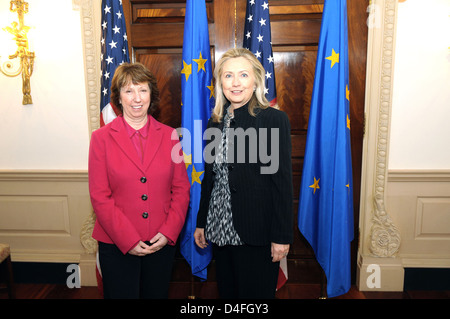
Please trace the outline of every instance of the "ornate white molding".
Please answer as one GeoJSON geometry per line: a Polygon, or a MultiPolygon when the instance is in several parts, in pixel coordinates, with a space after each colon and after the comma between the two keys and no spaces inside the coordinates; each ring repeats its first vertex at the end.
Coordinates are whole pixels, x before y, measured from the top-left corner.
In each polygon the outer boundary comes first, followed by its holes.
{"type": "MultiPolygon", "coordinates": [[[[371,255],[377,257],[394,257],[400,248],[401,239],[399,230],[394,224],[386,210],[385,200],[386,196],[387,168],[389,144],[390,118],[392,103],[392,94],[394,62],[395,41],[397,0],[387,0],[383,1],[375,1],[375,8],[380,11],[374,14],[382,14],[383,18],[381,21],[381,34],[373,37],[374,42],[372,48],[373,50],[377,50],[377,41],[381,46],[381,59],[375,62],[379,62],[379,68],[372,68],[371,71],[379,71],[377,82],[379,93],[376,104],[368,107],[377,108],[377,114],[372,114],[377,116],[376,139],[376,149],[374,166],[365,168],[370,170],[374,169],[374,180],[371,225],[369,237],[369,250],[371,255]]],[[[366,173],[371,173],[366,169],[366,173]]]]}
{"type": "Polygon", "coordinates": [[[88,182],[88,176],[87,171],[66,171],[60,170],[56,171],[48,170],[0,170],[0,181],[24,181],[41,182],[39,181],[47,182],[45,181],[52,182],[56,181],[59,182],[88,182]]]}
{"type": "Polygon", "coordinates": [[[96,253],[97,249],[97,241],[92,238],[92,233],[94,228],[96,216],[95,215],[93,211],[88,218],[87,218],[83,224],[81,229],[80,236],[81,243],[84,248],[86,253],[88,254],[92,254],[96,253]]]}
{"type": "Polygon", "coordinates": [[[99,107],[100,101],[100,51],[100,37],[99,32],[100,24],[98,14],[100,7],[101,1],[97,0],[73,0],[79,6],[81,19],[83,48],[85,67],[86,91],[88,117],[90,134],[94,130],[100,127],[99,107]]]}
{"type": "MultiPolygon", "coordinates": [[[[100,127],[99,107],[100,101],[100,20],[101,0],[73,0],[73,5],[80,9],[80,15],[82,31],[82,39],[85,68],[86,94],[87,102],[87,109],[89,128],[89,136],[96,129],[100,127]]],[[[95,223],[95,214],[92,212],[83,224],[80,235],[81,243],[85,249],[86,253],[91,254],[96,252],[97,248],[97,242],[91,237],[93,228],[95,223]]]]}
{"type": "Polygon", "coordinates": [[[416,169],[412,170],[406,169],[396,169],[394,170],[390,169],[388,173],[388,181],[391,182],[439,182],[450,183],[450,170],[446,169],[416,169]]]}

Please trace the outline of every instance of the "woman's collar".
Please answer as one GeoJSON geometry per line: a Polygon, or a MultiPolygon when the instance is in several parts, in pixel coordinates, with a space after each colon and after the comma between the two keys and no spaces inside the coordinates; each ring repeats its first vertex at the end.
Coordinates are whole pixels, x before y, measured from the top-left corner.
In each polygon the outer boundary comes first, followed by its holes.
{"type": "MultiPolygon", "coordinates": [[[[248,110],[249,103],[250,101],[247,102],[247,103],[242,106],[238,108],[234,109],[233,110],[234,113],[238,112],[239,113],[243,111],[241,110],[248,110]]],[[[228,101],[227,101],[224,108],[225,112],[228,111],[229,107],[231,107],[231,103],[228,101]]]]}

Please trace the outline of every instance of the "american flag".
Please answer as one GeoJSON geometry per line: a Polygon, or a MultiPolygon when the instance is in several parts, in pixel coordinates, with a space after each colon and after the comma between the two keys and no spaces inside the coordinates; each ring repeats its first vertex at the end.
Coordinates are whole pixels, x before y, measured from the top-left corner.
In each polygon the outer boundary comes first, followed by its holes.
{"type": "Polygon", "coordinates": [[[101,48],[101,92],[100,115],[100,122],[101,126],[107,124],[117,117],[118,112],[114,105],[110,105],[111,83],[116,67],[125,62],[129,62],[128,43],[127,39],[125,18],[123,13],[122,0],[102,0],[102,16],[101,27],[102,31],[101,48]]]}
{"type": "MultiPolygon", "coordinates": [[[[243,47],[254,53],[265,69],[265,95],[271,106],[276,105],[277,101],[275,80],[274,63],[271,38],[271,32],[268,0],[247,0],[247,4],[245,20],[243,47]]],[[[280,267],[277,288],[278,290],[284,285],[288,278],[287,261],[285,256],[280,262],[280,267]]]]}
{"type": "MultiPolygon", "coordinates": [[[[129,62],[128,45],[127,39],[125,18],[123,13],[122,0],[102,0],[102,14],[101,27],[102,31],[101,46],[101,90],[100,113],[100,126],[104,126],[116,118],[119,113],[118,109],[110,103],[111,83],[113,76],[117,66],[125,62],[129,62]]],[[[97,282],[99,291],[103,296],[103,286],[102,275],[99,260],[98,252],[97,250],[96,272],[97,282]]]]}
{"type": "Polygon", "coordinates": [[[248,0],[247,2],[246,17],[244,31],[244,36],[243,47],[253,52],[263,66],[266,72],[266,79],[265,83],[266,87],[266,98],[271,104],[271,106],[275,105],[277,100],[276,95],[276,91],[274,67],[274,60],[272,50],[270,21],[269,14],[269,5],[268,0],[248,0]]]}

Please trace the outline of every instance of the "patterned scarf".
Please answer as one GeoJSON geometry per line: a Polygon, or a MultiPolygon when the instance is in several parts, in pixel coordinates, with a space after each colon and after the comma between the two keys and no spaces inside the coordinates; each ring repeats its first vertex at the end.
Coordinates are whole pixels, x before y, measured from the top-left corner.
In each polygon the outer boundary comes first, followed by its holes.
{"type": "Polygon", "coordinates": [[[239,245],[243,244],[233,225],[231,202],[231,195],[228,178],[228,163],[227,156],[228,152],[229,134],[230,123],[233,116],[228,107],[224,120],[224,124],[222,132],[222,143],[220,143],[213,167],[213,171],[215,174],[215,179],[210,201],[205,230],[205,235],[207,239],[219,246],[230,245],[239,245]]]}

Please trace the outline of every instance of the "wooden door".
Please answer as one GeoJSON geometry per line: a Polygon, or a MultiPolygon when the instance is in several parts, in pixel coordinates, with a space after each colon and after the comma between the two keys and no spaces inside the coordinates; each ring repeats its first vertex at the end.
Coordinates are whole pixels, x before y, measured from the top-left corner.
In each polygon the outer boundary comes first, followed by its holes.
{"type": "MultiPolygon", "coordinates": [[[[294,230],[295,238],[288,257],[288,283],[276,293],[279,298],[296,297],[294,291],[302,288],[301,283],[317,284],[321,282],[322,272],[309,245],[299,232],[296,224],[299,192],[314,75],[324,0],[271,0],[269,4],[278,102],[281,109],[287,113],[291,122],[292,142],[292,156],[294,192],[294,230]]],[[[181,126],[181,73],[185,4],[183,0],[123,0],[130,50],[137,61],[143,63],[156,75],[161,95],[161,106],[155,117],[162,122],[176,128],[181,126]]],[[[369,0],[348,0],[350,78],[352,130],[352,145],[354,177],[355,239],[353,243],[353,278],[356,270],[357,231],[358,227],[360,178],[363,126],[366,50],[367,37],[366,10],[369,0]]],[[[206,0],[213,65],[227,49],[234,47],[242,47],[243,40],[246,0],[206,0]]],[[[217,298],[214,261],[209,267],[208,280],[202,283],[191,276],[189,266],[179,253],[175,263],[170,293],[172,297],[183,298],[191,294],[201,298],[217,298]]]]}

